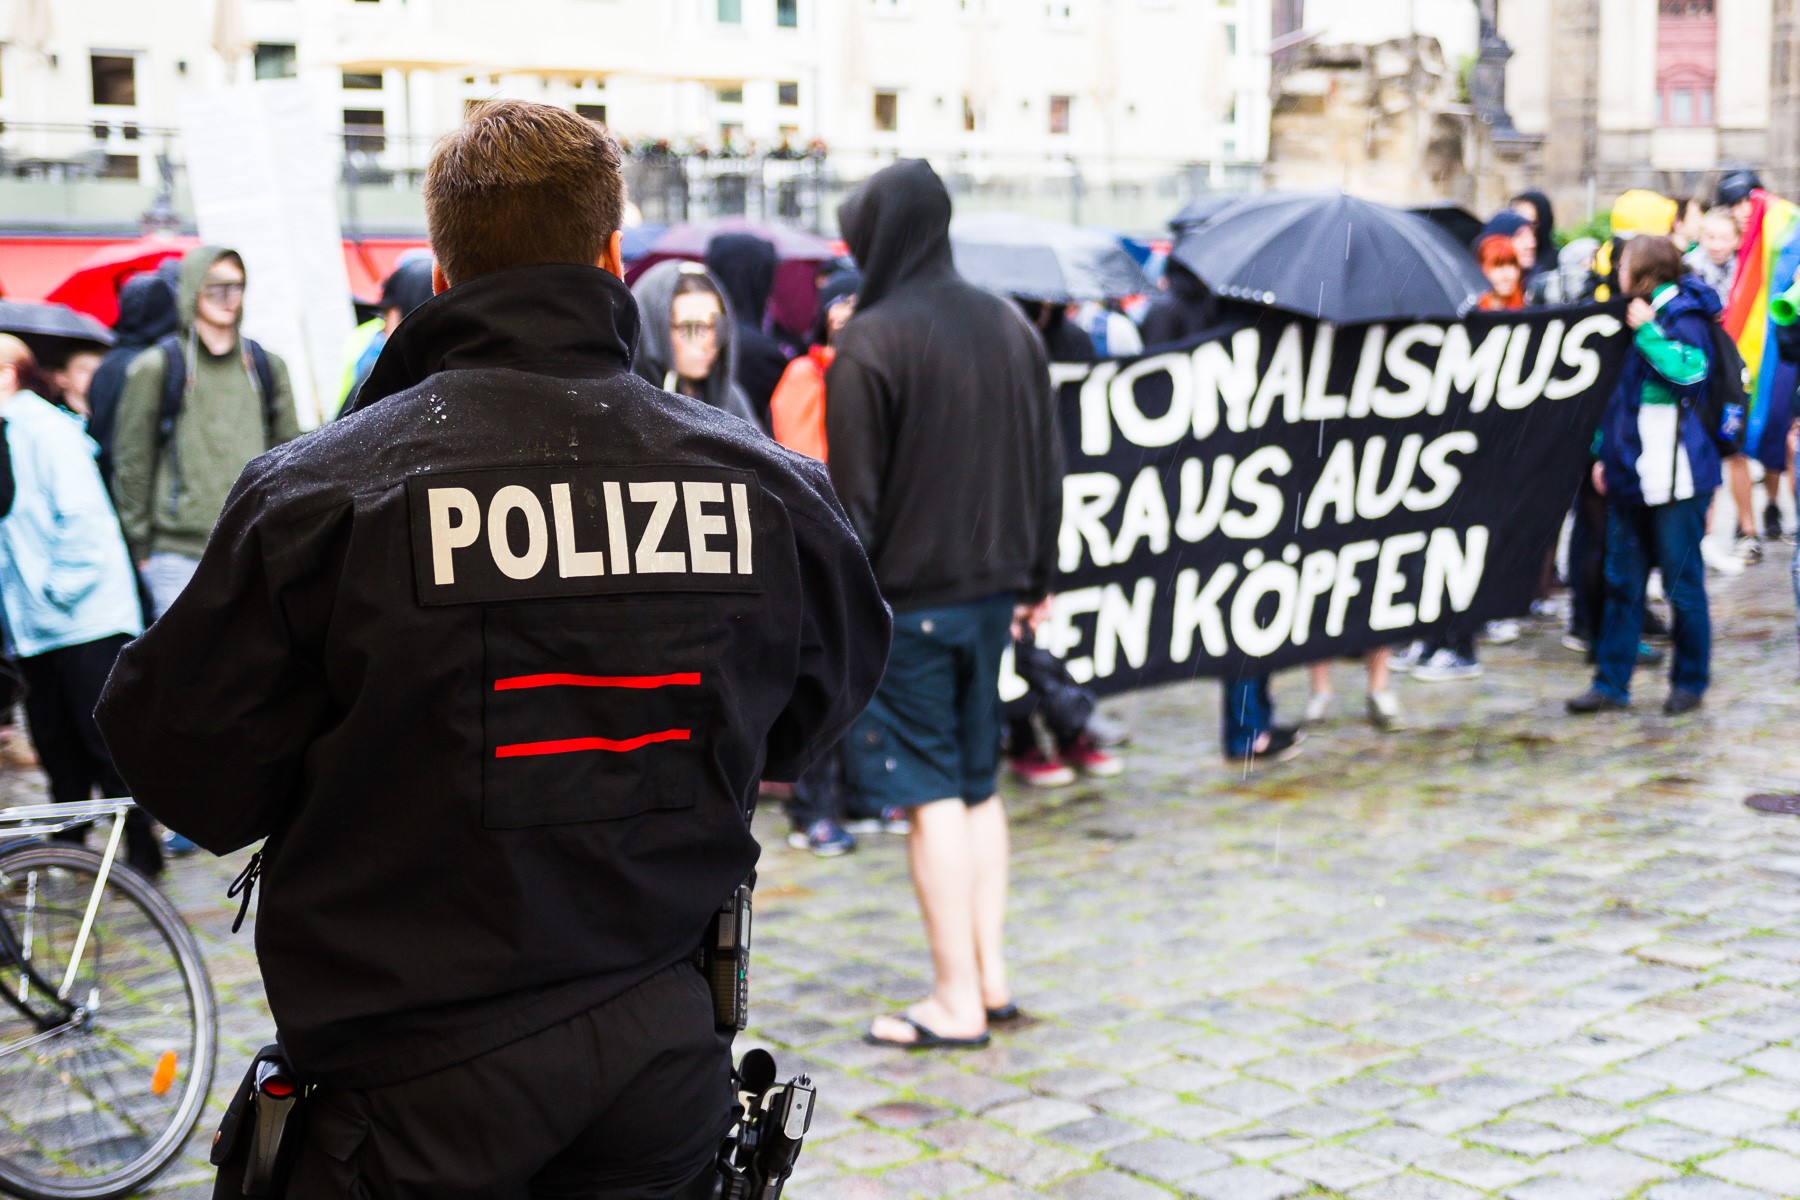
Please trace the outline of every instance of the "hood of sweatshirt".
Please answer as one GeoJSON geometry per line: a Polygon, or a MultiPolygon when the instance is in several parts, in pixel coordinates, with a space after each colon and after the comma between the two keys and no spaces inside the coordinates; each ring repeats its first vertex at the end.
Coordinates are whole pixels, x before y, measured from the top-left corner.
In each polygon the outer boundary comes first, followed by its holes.
{"type": "Polygon", "coordinates": [[[723,233],[711,239],[706,250],[705,265],[728,300],[736,320],[760,328],[769,302],[778,261],[775,246],[762,238],[747,232],[723,233]]]}
{"type": "Polygon", "coordinates": [[[523,266],[494,272],[454,286],[420,306],[395,329],[352,405],[358,411],[443,371],[498,368],[568,379],[586,379],[629,370],[638,333],[638,311],[622,281],[602,268],[569,264],[523,266]]]}
{"type": "Polygon", "coordinates": [[[838,210],[840,228],[864,278],[858,297],[858,312],[865,312],[908,284],[955,276],[949,230],[953,204],[946,187],[928,163],[921,159],[903,159],[875,174],[848,197],[838,210]]]}
{"type": "Polygon", "coordinates": [[[178,315],[176,292],[164,278],[155,273],[142,273],[127,280],[119,294],[119,317],[113,328],[116,340],[114,349],[140,349],[150,346],[178,329],[182,323],[178,315]]]}
{"type": "MultiPolygon", "coordinates": [[[[232,257],[243,267],[241,256],[233,249],[218,246],[202,245],[187,252],[182,258],[179,275],[178,316],[182,330],[191,328],[194,323],[199,294],[207,273],[221,258],[232,257]]],[[[238,323],[241,327],[243,310],[241,306],[238,311],[238,323]]]]}
{"type": "MultiPolygon", "coordinates": [[[[671,313],[676,284],[685,273],[706,276],[721,293],[724,308],[717,333],[719,355],[703,387],[705,402],[723,410],[741,413],[740,408],[731,402],[738,366],[738,342],[734,327],[734,303],[718,279],[701,264],[684,260],[667,260],[650,267],[632,287],[642,325],[632,369],[657,387],[663,387],[673,364],[671,313]]],[[[741,410],[749,410],[746,400],[741,410]]]]}

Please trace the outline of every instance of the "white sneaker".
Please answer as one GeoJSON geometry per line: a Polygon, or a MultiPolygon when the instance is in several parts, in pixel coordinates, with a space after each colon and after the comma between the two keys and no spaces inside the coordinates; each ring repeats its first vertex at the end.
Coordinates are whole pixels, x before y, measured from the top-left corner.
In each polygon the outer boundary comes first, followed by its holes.
{"type": "Polygon", "coordinates": [[[1406,727],[1396,698],[1391,690],[1368,693],[1367,699],[1367,714],[1370,721],[1377,729],[1388,732],[1401,730],[1406,727]]]}
{"type": "Polygon", "coordinates": [[[1571,633],[1565,633],[1561,638],[1561,646],[1570,651],[1584,655],[1590,652],[1591,647],[1588,640],[1571,633]]]}
{"type": "Polygon", "coordinates": [[[1703,539],[1700,544],[1701,556],[1706,566],[1716,574],[1730,577],[1741,576],[1745,570],[1745,563],[1734,554],[1721,551],[1711,539],[1703,539]]]}
{"type": "Polygon", "coordinates": [[[1647,600],[1654,602],[1664,601],[1666,597],[1660,570],[1652,573],[1648,579],[1645,592],[1647,600]]]}
{"type": "Polygon", "coordinates": [[[1423,662],[1426,647],[1424,641],[1416,640],[1393,653],[1390,658],[1389,667],[1392,672],[1402,674],[1410,672],[1423,662]]]}
{"type": "Polygon", "coordinates": [[[1483,642],[1493,645],[1504,645],[1517,641],[1521,635],[1521,628],[1518,621],[1507,619],[1487,622],[1481,636],[1483,642]]]}
{"type": "Polygon", "coordinates": [[[1413,678],[1421,682],[1442,682],[1472,679],[1483,675],[1483,668],[1479,662],[1473,659],[1465,659],[1446,647],[1437,651],[1430,660],[1413,670],[1413,678]]]}
{"type": "Polygon", "coordinates": [[[1333,692],[1319,692],[1310,694],[1306,707],[1304,721],[1308,724],[1315,724],[1325,719],[1329,712],[1333,698],[1333,692]]]}

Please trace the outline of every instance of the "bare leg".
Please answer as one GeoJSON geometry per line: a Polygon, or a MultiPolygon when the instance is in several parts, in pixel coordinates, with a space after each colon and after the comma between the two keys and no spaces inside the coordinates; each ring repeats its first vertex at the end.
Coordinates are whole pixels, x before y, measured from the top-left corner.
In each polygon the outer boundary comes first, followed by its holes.
{"type": "MultiPolygon", "coordinates": [[[[932,956],[935,980],[931,995],[908,1010],[908,1015],[936,1033],[951,1037],[974,1037],[986,1030],[975,937],[975,861],[969,810],[960,798],[935,801],[914,809],[908,843],[910,869],[932,956]]],[[[894,1017],[877,1017],[870,1032],[879,1039],[901,1042],[915,1040],[912,1028],[894,1017]]]]}
{"type": "Polygon", "coordinates": [[[1388,691],[1391,684],[1391,675],[1389,663],[1390,652],[1388,647],[1383,646],[1368,653],[1365,657],[1368,681],[1368,690],[1370,694],[1388,691]]]}
{"type": "MultiPolygon", "coordinates": [[[[1313,663],[1309,666],[1310,694],[1315,695],[1328,695],[1332,693],[1332,689],[1330,681],[1330,663],[1323,661],[1313,663]]],[[[1382,651],[1385,663],[1385,651],[1382,651]]]]}
{"type": "Polygon", "coordinates": [[[1004,929],[1009,881],[1009,830],[1002,800],[998,795],[968,810],[968,825],[974,875],[974,937],[983,1006],[991,1010],[1009,1004],[1011,996],[1004,956],[1004,929]]]}
{"type": "Polygon", "coordinates": [[[1756,531],[1751,481],[1748,462],[1744,455],[1737,455],[1727,460],[1730,487],[1737,517],[1739,532],[1747,536],[1755,535],[1756,531]]]}

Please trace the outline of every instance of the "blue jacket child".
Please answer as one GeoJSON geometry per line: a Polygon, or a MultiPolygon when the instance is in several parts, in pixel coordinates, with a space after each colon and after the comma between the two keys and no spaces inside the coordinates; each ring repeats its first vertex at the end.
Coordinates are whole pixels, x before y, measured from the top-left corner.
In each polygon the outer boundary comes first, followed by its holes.
{"type": "Polygon", "coordinates": [[[1717,293],[1691,275],[1661,286],[1650,299],[1656,317],[1639,327],[1596,436],[1595,453],[1603,465],[1607,499],[1616,505],[1655,506],[1712,492],[1721,482],[1721,457],[1696,408],[1707,387],[1712,345],[1710,325],[1722,309],[1717,293]]]}

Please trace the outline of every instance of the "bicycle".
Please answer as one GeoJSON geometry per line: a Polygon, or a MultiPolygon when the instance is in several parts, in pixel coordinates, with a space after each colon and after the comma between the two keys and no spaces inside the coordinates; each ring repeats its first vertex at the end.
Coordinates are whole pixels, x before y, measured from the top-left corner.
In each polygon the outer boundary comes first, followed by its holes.
{"type": "Polygon", "coordinates": [[[215,997],[195,939],[175,907],[143,877],[117,860],[129,798],[0,809],[0,1059],[0,1190],[32,1200],[105,1200],[135,1192],[169,1165],[197,1124],[210,1092],[218,1042],[215,997]],[[110,817],[111,825],[103,853],[43,838],[110,817]]]}

